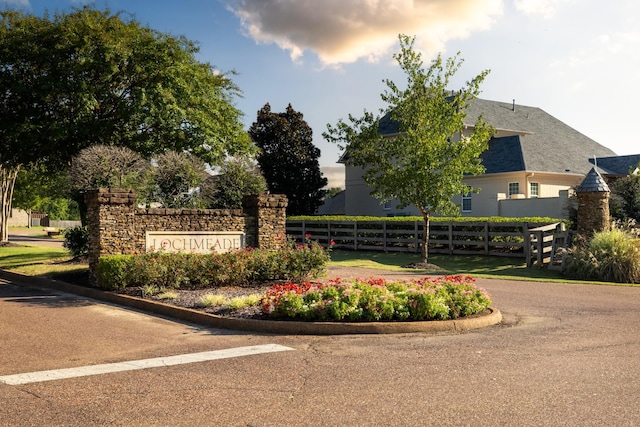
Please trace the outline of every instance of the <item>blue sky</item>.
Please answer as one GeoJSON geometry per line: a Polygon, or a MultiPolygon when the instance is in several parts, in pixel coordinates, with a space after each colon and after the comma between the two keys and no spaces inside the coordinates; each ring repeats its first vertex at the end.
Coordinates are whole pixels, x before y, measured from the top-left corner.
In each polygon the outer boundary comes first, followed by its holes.
{"type": "MultiPolygon", "coordinates": [[[[460,51],[465,61],[450,89],[455,89],[484,69],[492,70],[482,86],[482,98],[538,107],[619,154],[640,154],[640,137],[635,136],[640,84],[640,2],[633,0],[455,0],[111,0],[91,2],[95,7],[127,12],[140,22],[162,32],[184,36],[200,44],[199,59],[210,63],[222,71],[234,70],[239,74],[233,78],[245,95],[235,103],[244,112],[247,128],[255,120],[257,111],[268,101],[273,111],[284,111],[289,103],[303,115],[314,131],[314,142],[322,151],[320,163],[331,185],[340,185],[342,167],[336,164],[340,149],[322,139],[327,123],[334,124],[351,113],[359,117],[365,109],[372,111],[384,106],[379,95],[385,88],[382,79],[389,78],[400,84],[405,80],[393,59],[399,33],[414,35],[427,63],[440,51],[446,58],[460,51]]],[[[19,9],[29,13],[63,12],[90,2],[77,0],[0,0],[0,6],[19,9]]]]}

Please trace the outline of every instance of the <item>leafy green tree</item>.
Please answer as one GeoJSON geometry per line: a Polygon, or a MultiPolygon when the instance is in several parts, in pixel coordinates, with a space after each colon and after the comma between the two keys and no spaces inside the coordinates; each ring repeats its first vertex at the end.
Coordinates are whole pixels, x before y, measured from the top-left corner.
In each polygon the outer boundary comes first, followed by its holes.
{"type": "Polygon", "coordinates": [[[219,174],[210,177],[205,181],[202,191],[202,196],[206,207],[217,209],[238,209],[242,207],[242,201],[244,195],[261,193],[267,189],[266,182],[259,169],[255,163],[246,157],[240,157],[227,159],[221,166],[219,174]]]}
{"type": "Polygon", "coordinates": [[[154,159],[153,177],[151,183],[151,188],[145,198],[148,203],[159,203],[166,208],[197,208],[202,207],[202,201],[200,195],[199,188],[208,176],[204,162],[195,156],[185,152],[170,151],[159,155],[154,159]]]}
{"type": "Polygon", "coordinates": [[[323,189],[327,184],[327,179],[322,176],[318,160],[320,156],[320,150],[312,144],[312,130],[303,118],[303,114],[294,110],[289,103],[285,113],[273,113],[268,103],[258,112],[257,119],[250,128],[249,135],[261,151],[256,158],[266,180],[270,193],[285,194],[288,199],[288,206],[287,213],[291,215],[313,214],[321,204],[325,193],[323,189]]]}
{"type": "Polygon", "coordinates": [[[400,34],[400,52],[393,56],[407,77],[406,88],[402,89],[391,80],[385,80],[387,90],[380,96],[389,105],[381,113],[389,115],[399,126],[398,134],[388,137],[382,136],[378,129],[380,117],[366,111],[361,119],[349,116],[349,124],[340,119],[335,127],[328,124],[328,130],[323,134],[328,141],[338,143],[346,152],[346,164],[365,168],[364,181],[373,189],[372,195],[383,200],[398,199],[402,207],[414,204],[419,210],[425,223],[421,254],[421,264],[428,264],[428,254],[429,221],[432,213],[457,214],[459,209],[452,201],[453,196],[478,191],[461,181],[465,175],[474,175],[483,173],[480,155],[486,149],[493,130],[482,118],[478,119],[471,133],[465,133],[464,120],[469,103],[479,94],[481,84],[489,71],[484,71],[467,83],[458,91],[452,94],[447,90],[450,82],[462,63],[459,54],[444,61],[439,54],[428,69],[424,69],[421,54],[413,49],[415,39],[400,34]]]}
{"type": "Polygon", "coordinates": [[[98,144],[128,147],[147,158],[168,150],[187,151],[214,165],[228,156],[250,152],[255,149],[243,128],[240,112],[232,102],[240,92],[227,73],[218,72],[209,64],[196,60],[197,45],[183,37],[174,37],[143,26],[135,20],[123,18],[122,14],[96,10],[86,7],[67,14],[39,17],[14,11],[0,11],[0,105],[0,241],[7,241],[6,219],[9,213],[16,174],[21,167],[41,163],[51,170],[67,168],[72,157],[84,148],[98,144]]]}
{"type": "Polygon", "coordinates": [[[61,171],[52,173],[41,166],[35,166],[27,168],[21,168],[16,178],[15,187],[12,206],[29,211],[43,212],[48,214],[51,219],[58,220],[76,220],[80,218],[78,204],[69,197],[69,191],[70,185],[69,178],[65,171],[61,171]]]}
{"type": "Polygon", "coordinates": [[[613,196],[611,201],[615,200],[618,209],[616,209],[618,215],[623,219],[633,219],[638,222],[640,222],[640,174],[630,174],[631,175],[621,178],[614,183],[612,187],[613,196]]]}

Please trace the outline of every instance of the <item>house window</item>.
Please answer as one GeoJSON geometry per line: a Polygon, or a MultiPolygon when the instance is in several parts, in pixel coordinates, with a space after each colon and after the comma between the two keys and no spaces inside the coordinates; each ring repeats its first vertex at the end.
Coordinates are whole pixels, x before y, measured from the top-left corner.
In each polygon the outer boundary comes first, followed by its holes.
{"type": "Polygon", "coordinates": [[[390,206],[388,201],[384,202],[383,206],[383,210],[388,211],[386,210],[391,210],[391,206],[390,206]]]}
{"type": "Polygon", "coordinates": [[[467,193],[467,194],[462,196],[462,212],[470,212],[472,209],[472,202],[471,193],[467,193]]]}
{"type": "Polygon", "coordinates": [[[530,192],[529,190],[530,196],[531,198],[535,198],[539,197],[539,183],[535,182],[531,182],[530,185],[530,192]]]}
{"type": "Polygon", "coordinates": [[[519,183],[517,182],[512,182],[508,184],[508,196],[510,197],[514,194],[518,194],[520,193],[519,188],[519,183]]]}

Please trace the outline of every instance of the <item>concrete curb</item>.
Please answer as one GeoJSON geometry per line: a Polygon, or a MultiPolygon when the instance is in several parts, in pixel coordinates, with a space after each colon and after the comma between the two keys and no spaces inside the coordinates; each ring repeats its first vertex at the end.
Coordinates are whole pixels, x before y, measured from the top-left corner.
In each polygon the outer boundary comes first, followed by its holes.
{"type": "Polygon", "coordinates": [[[191,309],[178,307],[155,301],[104,291],[99,289],[80,286],[45,278],[24,275],[0,269],[0,278],[20,284],[70,293],[132,308],[208,327],[258,333],[293,335],[325,335],[372,334],[429,333],[458,332],[481,328],[497,324],[503,320],[499,309],[489,308],[489,314],[474,317],[443,321],[393,322],[317,322],[279,321],[247,319],[237,319],[219,316],[191,309]]]}

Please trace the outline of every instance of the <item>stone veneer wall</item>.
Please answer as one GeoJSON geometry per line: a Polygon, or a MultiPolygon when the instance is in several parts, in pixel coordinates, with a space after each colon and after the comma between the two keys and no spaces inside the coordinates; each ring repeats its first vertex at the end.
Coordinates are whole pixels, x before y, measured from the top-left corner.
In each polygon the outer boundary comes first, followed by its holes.
{"type": "Polygon", "coordinates": [[[589,237],[595,232],[609,230],[611,221],[609,207],[609,192],[584,192],[582,193],[577,193],[579,206],[578,211],[577,230],[578,234],[589,237]]]}
{"type": "Polygon", "coordinates": [[[246,196],[243,201],[243,209],[228,210],[224,209],[174,209],[154,208],[148,209],[136,207],[137,198],[133,190],[109,189],[101,189],[88,192],[85,197],[87,205],[87,221],[89,236],[88,256],[91,279],[95,284],[95,275],[99,257],[103,255],[144,253],[146,249],[146,231],[241,231],[245,233],[245,241],[247,246],[266,249],[278,249],[285,243],[287,198],[283,195],[272,195],[266,194],[246,196]]]}

